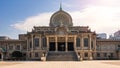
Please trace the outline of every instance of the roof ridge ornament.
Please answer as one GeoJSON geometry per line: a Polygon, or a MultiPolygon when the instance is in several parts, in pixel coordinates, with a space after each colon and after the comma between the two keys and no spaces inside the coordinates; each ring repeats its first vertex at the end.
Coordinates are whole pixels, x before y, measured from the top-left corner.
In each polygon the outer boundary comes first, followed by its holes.
{"type": "Polygon", "coordinates": [[[62,10],[62,0],[60,3],[60,10],[62,10]]]}

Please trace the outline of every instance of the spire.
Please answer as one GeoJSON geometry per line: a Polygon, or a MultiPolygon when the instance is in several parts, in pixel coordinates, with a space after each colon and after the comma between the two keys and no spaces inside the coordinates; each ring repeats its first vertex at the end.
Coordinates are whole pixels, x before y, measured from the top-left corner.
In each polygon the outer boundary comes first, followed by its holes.
{"type": "Polygon", "coordinates": [[[62,10],[62,2],[60,2],[60,10],[62,10]]]}

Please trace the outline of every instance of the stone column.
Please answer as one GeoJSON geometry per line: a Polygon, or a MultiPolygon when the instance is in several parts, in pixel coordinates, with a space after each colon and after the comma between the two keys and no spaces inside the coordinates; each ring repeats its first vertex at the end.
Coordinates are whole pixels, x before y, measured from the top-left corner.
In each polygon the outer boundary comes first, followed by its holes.
{"type": "Polygon", "coordinates": [[[34,37],[33,33],[31,36],[32,42],[31,41],[32,45],[32,53],[34,48],[34,43],[33,38],[34,40],[33,35],[34,37]]]}
{"type": "Polygon", "coordinates": [[[96,58],[96,37],[94,37],[93,42],[93,46],[94,50],[93,54],[94,52],[93,56],[94,54],[94,58],[96,58]]]}
{"type": "Polygon", "coordinates": [[[57,36],[55,36],[55,41],[56,51],[58,51],[58,45],[57,42],[58,44],[57,40],[57,36]]]}
{"type": "Polygon", "coordinates": [[[92,60],[93,59],[91,47],[91,35],[89,35],[89,51],[90,49],[89,56],[89,60],[92,60]]]}
{"type": "Polygon", "coordinates": [[[39,47],[41,50],[41,36],[39,36],[39,47]]]}
{"type": "Polygon", "coordinates": [[[27,38],[27,52],[29,49],[29,38],[27,38]]]}
{"type": "Polygon", "coordinates": [[[83,41],[83,35],[81,35],[81,38],[80,43],[81,41],[80,45],[82,46],[80,46],[82,50],[84,46],[83,41]]]}
{"type": "Polygon", "coordinates": [[[68,37],[66,35],[65,40],[65,46],[66,50],[65,50],[67,53],[68,49],[68,37]]]}
{"type": "Polygon", "coordinates": [[[91,35],[89,35],[89,50],[91,50],[91,35]]]}
{"type": "Polygon", "coordinates": [[[76,50],[76,36],[74,36],[74,50],[76,50]]]}
{"type": "Polygon", "coordinates": [[[49,37],[47,37],[47,50],[49,50],[49,37]]]}

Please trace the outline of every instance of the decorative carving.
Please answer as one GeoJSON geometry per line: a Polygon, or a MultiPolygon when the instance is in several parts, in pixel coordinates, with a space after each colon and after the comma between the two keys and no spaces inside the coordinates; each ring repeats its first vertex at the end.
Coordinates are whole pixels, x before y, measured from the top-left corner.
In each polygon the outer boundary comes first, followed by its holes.
{"type": "Polygon", "coordinates": [[[61,25],[61,21],[63,25],[67,27],[72,26],[73,26],[72,19],[70,15],[66,12],[62,11],[57,11],[59,12],[54,13],[51,18],[50,21],[50,26],[52,26],[56,27],[61,25]]]}

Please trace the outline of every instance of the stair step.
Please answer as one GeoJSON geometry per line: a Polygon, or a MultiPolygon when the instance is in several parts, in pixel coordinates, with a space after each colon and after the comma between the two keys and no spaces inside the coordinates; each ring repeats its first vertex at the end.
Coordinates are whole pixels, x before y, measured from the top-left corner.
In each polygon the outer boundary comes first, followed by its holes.
{"type": "Polygon", "coordinates": [[[78,61],[77,56],[75,52],[48,52],[47,59],[47,61],[77,61],[77,59],[78,61]]]}

